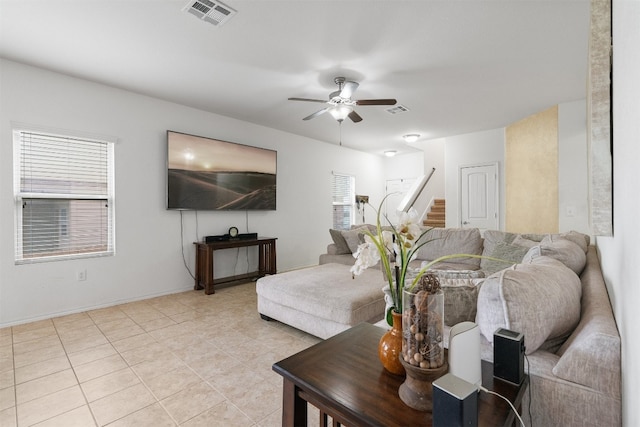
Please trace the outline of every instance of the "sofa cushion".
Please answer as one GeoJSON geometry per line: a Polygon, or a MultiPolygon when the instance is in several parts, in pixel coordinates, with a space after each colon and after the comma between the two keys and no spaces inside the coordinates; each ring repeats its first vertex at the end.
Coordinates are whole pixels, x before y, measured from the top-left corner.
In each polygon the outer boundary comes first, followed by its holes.
{"type": "Polygon", "coordinates": [[[356,228],[349,230],[343,230],[341,233],[351,253],[355,253],[359,245],[364,242],[364,233],[370,230],[365,226],[361,226],[363,227],[356,228]]]}
{"type": "Polygon", "coordinates": [[[522,235],[517,235],[511,244],[515,245],[530,248],[541,243],[538,241],[532,240],[527,238],[522,235]]]}
{"type": "MultiPolygon", "coordinates": [[[[478,279],[486,277],[482,270],[473,270],[451,269],[433,269],[433,268],[429,270],[429,273],[437,276],[441,284],[444,283],[449,280],[464,279],[478,279]]],[[[423,261],[420,269],[424,268],[428,263],[427,261],[423,261]]]]}
{"type": "Polygon", "coordinates": [[[509,266],[521,262],[529,250],[526,246],[520,246],[516,244],[511,244],[503,242],[498,242],[492,246],[493,250],[491,251],[483,251],[483,256],[495,258],[503,261],[484,258],[481,260],[482,268],[486,275],[488,276],[509,266]]]}
{"type": "Polygon", "coordinates": [[[547,257],[535,257],[526,263],[518,264],[503,270],[485,279],[478,293],[477,313],[476,320],[482,334],[489,342],[493,342],[493,334],[500,327],[524,333],[527,355],[533,353],[548,340],[569,335],[578,323],[580,315],[581,282],[577,275],[558,261],[547,257]]]}
{"type": "Polygon", "coordinates": [[[468,321],[475,321],[477,310],[477,302],[479,289],[484,279],[474,279],[469,278],[465,279],[447,279],[441,280],[441,288],[444,293],[444,323],[449,326],[453,326],[461,322],[468,321]]]}
{"type": "MultiPolygon", "coordinates": [[[[466,254],[481,255],[482,251],[482,239],[479,230],[475,228],[466,229],[458,228],[433,228],[427,232],[422,241],[428,242],[419,248],[417,259],[432,261],[442,256],[456,254],[466,254]]],[[[480,258],[461,257],[448,259],[446,263],[460,265],[467,269],[478,269],[480,265],[480,258]]]]}
{"type": "Polygon", "coordinates": [[[558,239],[554,241],[545,240],[540,244],[531,248],[523,258],[523,262],[528,262],[537,257],[543,256],[552,258],[561,262],[577,274],[581,273],[586,263],[586,254],[578,245],[569,240],[563,239],[558,239]]]}
{"type": "Polygon", "coordinates": [[[543,239],[541,243],[546,243],[553,242],[564,239],[572,242],[576,244],[586,253],[590,242],[590,236],[585,234],[574,231],[564,233],[556,234],[549,234],[543,239]]]}
{"type": "MultiPolygon", "coordinates": [[[[497,248],[498,245],[515,245],[519,250],[519,247],[525,247],[529,248],[540,243],[546,235],[538,234],[522,234],[507,232],[496,230],[485,230],[483,234],[483,247],[482,256],[492,257],[497,251],[501,251],[505,248],[497,248]]],[[[496,267],[494,261],[482,258],[480,261],[480,267],[482,270],[496,272],[509,265],[505,263],[502,268],[495,270],[496,267]]],[[[518,260],[513,262],[520,262],[518,260]]]]}
{"type": "Polygon", "coordinates": [[[604,333],[599,329],[597,322],[591,322],[572,340],[571,344],[560,358],[553,370],[553,374],[565,380],[581,384],[606,393],[619,394],[620,356],[620,338],[616,334],[604,333]]]}
{"type": "Polygon", "coordinates": [[[329,232],[334,244],[334,251],[333,255],[349,254],[352,253],[343,235],[341,230],[329,229],[329,232]]]}
{"type": "Polygon", "coordinates": [[[448,326],[453,326],[458,323],[465,321],[475,321],[477,309],[477,298],[479,287],[484,279],[484,273],[480,270],[429,270],[429,273],[436,276],[444,293],[444,323],[448,326]]]}
{"type": "Polygon", "coordinates": [[[587,254],[587,264],[581,276],[582,291],[581,319],[579,324],[557,353],[561,357],[553,369],[553,374],[560,378],[590,387],[604,394],[620,398],[620,386],[621,340],[612,310],[595,247],[591,246],[587,254]]]}

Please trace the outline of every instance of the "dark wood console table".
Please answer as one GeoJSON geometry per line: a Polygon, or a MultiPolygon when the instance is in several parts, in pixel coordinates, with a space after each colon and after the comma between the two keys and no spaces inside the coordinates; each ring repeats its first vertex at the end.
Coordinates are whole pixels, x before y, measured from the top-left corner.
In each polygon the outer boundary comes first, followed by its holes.
{"type": "MultiPolygon", "coordinates": [[[[327,426],[327,415],[332,417],[335,426],[432,426],[432,413],[412,409],[403,403],[398,394],[398,390],[405,376],[394,376],[385,371],[378,358],[377,351],[378,342],[386,330],[367,323],[362,323],[354,327],[274,364],[272,369],[283,377],[283,427],[307,426],[307,401],[320,409],[320,426],[327,426]]],[[[481,391],[478,402],[478,426],[512,426],[515,416],[509,405],[499,397],[481,391]]],[[[493,364],[482,360],[482,382],[483,386],[506,397],[517,407],[521,406],[522,399],[528,386],[528,375],[519,387],[493,378],[493,364]]]]}
{"type": "Polygon", "coordinates": [[[268,274],[276,274],[276,238],[264,237],[259,237],[256,239],[233,239],[208,243],[202,242],[193,242],[196,247],[195,282],[194,290],[204,289],[206,295],[215,293],[214,285],[262,277],[268,274]],[[214,279],[214,252],[217,250],[236,248],[258,246],[259,250],[258,263],[258,270],[254,272],[214,279]]]}

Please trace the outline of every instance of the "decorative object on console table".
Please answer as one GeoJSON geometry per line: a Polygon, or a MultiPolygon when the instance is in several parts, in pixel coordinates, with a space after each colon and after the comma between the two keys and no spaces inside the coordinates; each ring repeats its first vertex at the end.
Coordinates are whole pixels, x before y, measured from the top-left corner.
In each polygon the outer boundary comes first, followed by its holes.
{"type": "MultiPolygon", "coordinates": [[[[402,314],[402,292],[404,288],[410,261],[424,242],[417,244],[426,234],[429,230],[423,231],[418,224],[418,215],[415,209],[403,213],[397,226],[392,226],[383,230],[381,225],[380,214],[382,206],[388,195],[382,201],[377,213],[376,231],[375,235],[365,230],[364,235],[365,243],[361,244],[354,255],[356,261],[350,270],[354,276],[359,275],[367,268],[380,262],[381,268],[389,285],[386,299],[387,303],[386,318],[389,325],[394,326],[389,336],[396,333],[398,327],[394,319],[395,313],[402,314]],[[395,264],[392,268],[391,259],[395,259],[395,264]]],[[[378,346],[378,351],[381,362],[386,369],[393,374],[402,375],[404,370],[397,360],[401,351],[400,342],[391,339],[387,341],[381,341],[378,346]],[[397,347],[391,349],[394,342],[397,347]]]]}
{"type": "Polygon", "coordinates": [[[393,320],[393,327],[384,334],[381,338],[378,345],[378,356],[384,368],[392,374],[399,375],[405,375],[405,369],[400,360],[402,356],[402,344],[403,340],[402,321],[402,314],[394,311],[392,312],[393,320]]]}
{"type": "MultiPolygon", "coordinates": [[[[432,228],[423,229],[419,224],[419,215],[415,209],[411,208],[406,212],[401,212],[399,224],[382,227],[380,218],[383,203],[389,195],[383,198],[377,211],[376,232],[371,234],[365,227],[363,231],[364,237],[364,243],[360,244],[353,256],[357,259],[350,270],[354,278],[370,266],[379,265],[388,284],[384,289],[386,305],[386,319],[388,324],[393,326],[393,312],[403,313],[403,291],[406,285],[410,290],[414,288],[420,279],[432,265],[451,258],[470,257],[481,258],[477,255],[463,254],[455,254],[442,256],[426,264],[418,271],[409,267],[409,263],[417,256],[419,249],[434,239],[427,239],[426,235],[432,228]]],[[[385,367],[385,360],[380,360],[385,367]]]]}
{"type": "Polygon", "coordinates": [[[445,357],[443,336],[444,330],[444,294],[440,288],[438,278],[434,275],[426,274],[420,277],[418,284],[413,290],[405,289],[403,293],[403,325],[402,362],[407,374],[405,382],[400,386],[399,395],[402,401],[409,406],[415,409],[426,411],[432,410],[432,382],[448,372],[448,365],[445,357]]]}

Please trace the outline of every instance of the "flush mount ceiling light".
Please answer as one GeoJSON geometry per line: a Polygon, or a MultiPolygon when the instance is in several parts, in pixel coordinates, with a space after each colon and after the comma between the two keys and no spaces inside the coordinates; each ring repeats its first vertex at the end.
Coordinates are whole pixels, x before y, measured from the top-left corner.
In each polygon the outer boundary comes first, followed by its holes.
{"type": "Polygon", "coordinates": [[[329,112],[333,118],[339,122],[341,122],[348,117],[351,112],[353,112],[353,108],[350,106],[342,104],[339,104],[329,110],[329,112]]]}
{"type": "Polygon", "coordinates": [[[408,134],[403,136],[404,140],[408,143],[412,143],[416,141],[417,141],[420,136],[419,134],[408,134]]]}
{"type": "Polygon", "coordinates": [[[386,150],[388,151],[384,151],[384,155],[388,157],[392,157],[396,155],[397,153],[397,151],[395,150],[386,150]]]}

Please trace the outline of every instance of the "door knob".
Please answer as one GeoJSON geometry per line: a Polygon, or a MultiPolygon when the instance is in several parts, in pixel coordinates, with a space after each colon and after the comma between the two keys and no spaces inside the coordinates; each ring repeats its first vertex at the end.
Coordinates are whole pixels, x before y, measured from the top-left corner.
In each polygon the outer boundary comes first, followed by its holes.
{"type": "Polygon", "coordinates": [[[463,221],[462,223],[463,225],[467,225],[471,223],[467,221],[463,221]]]}

